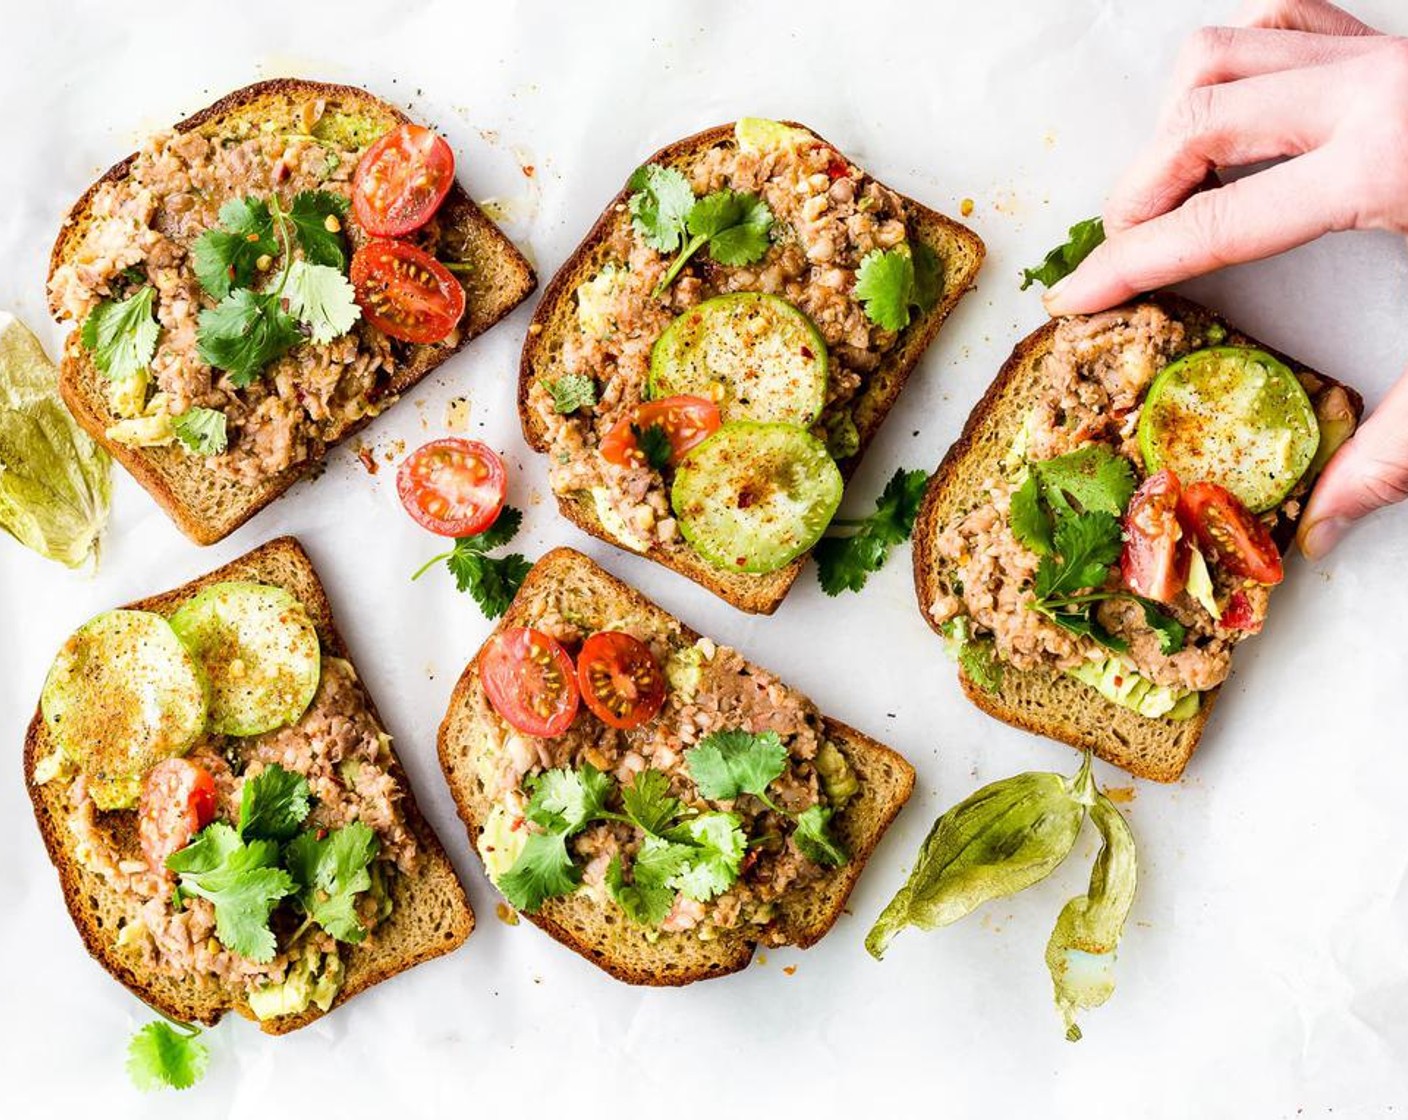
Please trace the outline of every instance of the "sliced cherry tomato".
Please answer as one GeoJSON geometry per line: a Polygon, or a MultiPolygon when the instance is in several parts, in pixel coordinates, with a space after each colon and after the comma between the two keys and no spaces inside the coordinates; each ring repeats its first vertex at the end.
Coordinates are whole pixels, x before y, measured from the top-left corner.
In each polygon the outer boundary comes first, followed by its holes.
{"type": "Polygon", "coordinates": [[[1126,511],[1124,522],[1125,542],[1120,562],[1122,578],[1126,586],[1139,595],[1163,603],[1170,603],[1186,586],[1191,556],[1177,515],[1182,488],[1173,471],[1165,469],[1150,476],[1136,491],[1126,511]]]}
{"type": "Polygon", "coordinates": [[[665,703],[666,687],[663,672],[648,647],[630,634],[606,630],[592,635],[585,641],[577,659],[577,673],[582,699],[590,710],[611,727],[628,731],[651,720],[665,703]]]}
{"type": "Polygon", "coordinates": [[[1226,489],[1213,483],[1197,482],[1184,489],[1180,507],[1181,517],[1195,535],[1205,556],[1233,574],[1268,585],[1280,583],[1284,574],[1281,556],[1265,525],[1251,514],[1243,503],[1226,489]]]}
{"type": "Polygon", "coordinates": [[[141,846],[149,867],[156,872],[166,874],[165,860],[171,855],[185,847],[195,835],[214,818],[216,806],[216,788],[210,772],[200,765],[184,758],[165,759],[148,772],[144,781],[139,805],[138,834],[141,846]]]}
{"type": "Polygon", "coordinates": [[[490,703],[498,714],[517,730],[538,737],[552,737],[563,734],[571,725],[579,707],[579,694],[572,660],[559,642],[539,630],[511,626],[503,630],[488,643],[479,658],[480,676],[490,703]]]}
{"type": "Polygon", "coordinates": [[[481,442],[452,437],[430,441],[410,454],[399,466],[397,474],[397,491],[404,508],[421,526],[436,534],[449,537],[471,536],[487,529],[497,520],[505,500],[507,480],[502,460],[491,448],[481,442]]]}
{"type": "Polygon", "coordinates": [[[449,336],[465,312],[465,290],[449,271],[431,256],[409,243],[389,240],[376,240],[365,245],[354,253],[349,272],[357,302],[368,322],[392,338],[415,343],[436,343],[449,336]]]}
{"type": "Polygon", "coordinates": [[[432,131],[419,125],[406,123],[384,135],[369,147],[359,162],[353,178],[353,209],[357,221],[371,235],[377,237],[399,237],[423,226],[440,206],[454,180],[455,164],[453,153],[445,140],[432,131]]]}
{"type": "Polygon", "coordinates": [[[1261,631],[1264,619],[1253,607],[1249,596],[1241,589],[1232,592],[1225,610],[1218,624],[1224,628],[1254,633],[1261,631]]]}
{"type": "Polygon", "coordinates": [[[647,458],[640,446],[640,435],[652,428],[658,427],[669,441],[670,451],[669,465],[673,466],[691,449],[717,430],[722,422],[717,404],[705,398],[687,395],[678,395],[640,404],[614,425],[601,442],[600,452],[606,461],[619,466],[642,465],[647,458]]]}

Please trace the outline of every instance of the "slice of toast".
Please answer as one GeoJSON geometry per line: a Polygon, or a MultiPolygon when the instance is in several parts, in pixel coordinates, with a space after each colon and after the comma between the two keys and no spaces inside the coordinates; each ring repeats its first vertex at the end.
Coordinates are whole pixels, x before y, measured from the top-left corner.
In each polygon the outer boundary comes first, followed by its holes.
{"type": "MultiPolygon", "coordinates": [[[[936,252],[942,264],[942,293],[934,308],[914,317],[897,346],[867,378],[862,394],[856,398],[854,416],[860,439],[859,450],[838,465],[848,481],[912,372],[961,297],[970,289],[986,252],[983,242],[973,231],[905,196],[913,233],[936,252]]],[[[597,273],[608,260],[608,245],[618,224],[630,222],[627,204],[631,191],[627,185],[613,198],[585,238],[551,280],[531,322],[522,353],[519,380],[519,409],[526,441],[543,454],[551,448],[540,420],[529,407],[529,392],[535,380],[554,380],[563,373],[561,349],[576,320],[574,293],[582,283],[597,273]]],[[[708,563],[682,540],[668,546],[656,545],[647,554],[649,558],[684,575],[745,612],[771,614],[777,609],[805,565],[806,553],[778,571],[758,575],[721,570],[708,563]]],[[[711,128],[667,146],[645,161],[687,170],[708,148],[733,142],[733,123],[711,128]]],[[[602,523],[590,493],[556,495],[562,513],[583,530],[620,548],[622,544],[602,523]]],[[[807,126],[784,122],[799,129],[807,126]]]]}
{"type": "MultiPolygon", "coordinates": [[[[1220,688],[1203,693],[1200,710],[1187,720],[1146,717],[1113,702],[1081,682],[1055,671],[1020,671],[1005,665],[998,690],[986,692],[959,670],[960,684],[974,704],[1008,724],[1085,749],[1137,776],[1170,783],[1180,777],[1202,735],[1220,688]]],[[[972,411],[958,440],[951,446],[930,483],[916,523],[913,541],[914,578],[921,611],[937,632],[928,608],[938,595],[940,574],[933,541],[942,527],[986,498],[985,480],[1003,477],[1002,462],[1042,387],[1041,362],[1051,347],[1057,324],[1052,320],[1019,342],[986,393],[972,411]]],[[[1227,329],[1226,345],[1256,347],[1274,355],[1298,373],[1307,372],[1332,385],[1334,380],[1240,332],[1206,308],[1167,292],[1142,298],[1156,303],[1169,315],[1190,324],[1210,325],[1215,320],[1227,329]]],[[[1363,402],[1355,391],[1345,386],[1358,416],[1363,402]]],[[[1284,532],[1278,542],[1284,552],[1290,545],[1290,533],[1284,532]]]]}
{"type": "MultiPolygon", "coordinates": [[[[652,943],[621,914],[581,893],[548,901],[537,913],[524,915],[545,932],[622,981],[643,985],[682,985],[735,972],[748,965],[756,944],[744,931],[727,931],[707,942],[688,934],[664,934],[652,943]]],[[[775,942],[809,947],[827,933],[839,916],[870,854],[913,790],[914,770],[899,754],[838,721],[825,719],[826,735],[844,754],[857,774],[861,790],[832,823],[851,857],[847,863],[810,886],[782,898],[775,942]]],[[[537,561],[498,628],[535,625],[535,613],[526,605],[540,597],[588,629],[605,628],[629,617],[643,628],[679,636],[682,643],[693,643],[700,635],[574,550],[558,547],[537,561]]],[[[439,734],[439,758],[474,847],[492,805],[477,767],[478,752],[488,733],[480,713],[485,711],[476,653],[457,684],[439,734]]]]}
{"type": "MultiPolygon", "coordinates": [[[[24,751],[25,779],[48,853],[56,868],[67,906],[89,953],[133,993],[162,1014],[179,1021],[213,1024],[230,1008],[251,1019],[256,1018],[239,990],[208,977],[193,982],[145,968],[117,949],[120,907],[103,877],[83,866],[76,857],[74,837],[66,825],[67,782],[55,779],[41,785],[34,783],[35,765],[54,750],[45,721],[37,710],[28,729],[24,751]]],[[[420,850],[419,866],[413,875],[396,875],[393,880],[393,911],[362,945],[340,944],[346,979],[333,1004],[334,1008],[358,993],[417,964],[458,948],[473,929],[474,917],[461,884],[437,836],[419,810],[403,769],[393,753],[391,772],[403,794],[400,804],[420,850]]],[[[284,588],[302,604],[315,625],[324,653],[346,659],[349,655],[333,620],[330,603],[308,556],[293,537],[274,539],[231,563],[171,591],[133,603],[130,607],[168,615],[202,587],[224,580],[252,580],[284,588]]],[[[121,853],[140,859],[133,812],[99,813],[98,827],[108,830],[121,853]]],[[[266,1020],[260,1025],[267,1034],[285,1034],[326,1014],[313,1004],[302,1013],[266,1020]]]]}
{"type": "MultiPolygon", "coordinates": [[[[59,390],[77,421],[148,490],[183,532],[198,544],[211,544],[225,537],[318,466],[321,456],[295,464],[252,485],[217,474],[177,446],[135,448],[107,439],[106,430],[119,419],[109,405],[105,376],[95,367],[75,328],[65,343],[59,390]]],[[[471,268],[459,277],[466,288],[466,313],[454,344],[410,345],[385,390],[390,399],[407,391],[469,341],[502,320],[536,288],[536,275],[522,254],[470,198],[457,181],[436,214],[446,241],[471,268]]],[[[359,88],[295,79],[274,79],[240,89],[176,125],[176,131],[217,135],[243,120],[259,126],[286,124],[292,130],[301,106],[311,98],[324,99],[327,113],[340,113],[371,122],[378,134],[409,119],[396,107],[359,88]]],[[[50,276],[75,253],[93,219],[90,207],[101,184],[126,178],[135,155],[115,165],[74,204],[56,240],[50,259],[50,276]]],[[[347,427],[329,446],[336,445],[364,428],[372,419],[369,415],[347,427]]]]}

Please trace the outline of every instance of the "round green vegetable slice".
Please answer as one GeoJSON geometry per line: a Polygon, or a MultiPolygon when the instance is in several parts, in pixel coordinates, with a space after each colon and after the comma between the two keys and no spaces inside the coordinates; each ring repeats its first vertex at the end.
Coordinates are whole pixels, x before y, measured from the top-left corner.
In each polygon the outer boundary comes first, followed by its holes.
{"type": "Polygon", "coordinates": [[[687,454],[678,467],[672,490],[672,505],[685,539],[713,566],[740,572],[767,573],[781,568],[815,544],[829,524],[840,502],[844,485],[840,472],[823,444],[802,428],[789,424],[740,421],[726,424],[687,454]]]}
{"type": "Polygon", "coordinates": [[[1285,498],[1312,463],[1320,438],[1313,406],[1299,380],[1286,365],[1262,350],[1240,347],[1217,347],[1197,351],[1169,365],[1156,377],[1146,396],[1137,431],[1147,472],[1171,468],[1185,484],[1204,481],[1224,486],[1255,513],[1273,508],[1285,498]]]}
{"type": "Polygon", "coordinates": [[[213,584],[192,597],[171,617],[171,625],[202,665],[210,683],[210,730],[220,734],[243,736],[260,734],[296,721],[312,701],[321,676],[321,653],[317,632],[302,605],[288,591],[264,584],[232,581],[213,584]]]}
{"type": "Polygon", "coordinates": [[[822,336],[807,316],[785,300],[762,293],[744,291],[707,300],[677,317],[653,345],[648,390],[653,399],[685,394],[717,400],[724,421],[743,420],[792,423],[806,428],[818,417],[825,403],[827,376],[827,350],[822,336]]]}
{"type": "Polygon", "coordinates": [[[116,610],[98,615],[78,629],[62,646],[49,672],[41,696],[41,709],[50,733],[61,751],[88,777],[92,796],[101,809],[126,808],[136,803],[143,775],[163,759],[184,754],[204,731],[207,712],[207,687],[200,667],[164,617],[146,611],[116,610]]]}

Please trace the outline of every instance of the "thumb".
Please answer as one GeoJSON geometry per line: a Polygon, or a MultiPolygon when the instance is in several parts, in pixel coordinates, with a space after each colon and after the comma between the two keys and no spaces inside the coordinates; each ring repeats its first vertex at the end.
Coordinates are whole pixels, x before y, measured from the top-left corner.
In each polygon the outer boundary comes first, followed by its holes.
{"type": "Polygon", "coordinates": [[[1297,537],[1302,551],[1313,560],[1327,554],[1355,521],[1380,508],[1408,498],[1408,376],[1404,377],[1391,389],[1387,397],[1353,437],[1333,455],[1313,491],[1297,537]]]}

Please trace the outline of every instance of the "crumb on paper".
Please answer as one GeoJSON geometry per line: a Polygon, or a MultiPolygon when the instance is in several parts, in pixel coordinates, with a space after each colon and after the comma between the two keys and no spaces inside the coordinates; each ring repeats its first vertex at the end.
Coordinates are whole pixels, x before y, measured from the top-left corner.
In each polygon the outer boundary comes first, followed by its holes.
{"type": "Polygon", "coordinates": [[[783,968],[782,972],[789,977],[794,975],[797,971],[797,965],[788,965],[783,968]]]}
{"type": "Polygon", "coordinates": [[[537,506],[541,504],[543,499],[539,490],[535,488],[530,492],[529,501],[530,506],[537,506]]]}
{"type": "Polygon", "coordinates": [[[517,911],[503,901],[499,901],[496,905],[496,915],[501,922],[509,926],[517,926],[520,921],[517,911]]]}
{"type": "Polygon", "coordinates": [[[767,954],[760,951],[757,955],[756,960],[757,964],[764,967],[768,961],[767,954]]]}
{"type": "Polygon", "coordinates": [[[364,444],[359,444],[356,453],[358,458],[369,475],[373,475],[377,474],[379,469],[379,465],[376,461],[371,448],[364,444]]]}
{"type": "Polygon", "coordinates": [[[446,408],[445,427],[452,432],[463,432],[468,430],[471,412],[471,401],[465,397],[456,397],[449,401],[446,408]]]}
{"type": "Polygon", "coordinates": [[[1043,135],[1042,140],[1044,146],[1049,149],[1054,148],[1057,142],[1057,133],[1055,129],[1050,129],[1043,135]]]}
{"type": "Polygon", "coordinates": [[[1118,804],[1129,804],[1135,799],[1136,791],[1132,785],[1120,787],[1107,787],[1104,791],[1107,798],[1111,801],[1118,804]]]}
{"type": "Polygon", "coordinates": [[[405,441],[398,438],[391,441],[384,452],[383,457],[385,461],[391,462],[405,453],[405,441]]]}
{"type": "Polygon", "coordinates": [[[964,218],[969,216],[974,212],[975,203],[973,199],[965,197],[960,201],[960,213],[964,218]]]}

